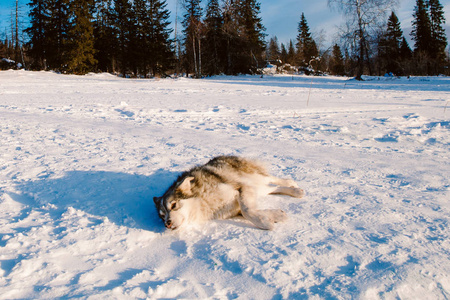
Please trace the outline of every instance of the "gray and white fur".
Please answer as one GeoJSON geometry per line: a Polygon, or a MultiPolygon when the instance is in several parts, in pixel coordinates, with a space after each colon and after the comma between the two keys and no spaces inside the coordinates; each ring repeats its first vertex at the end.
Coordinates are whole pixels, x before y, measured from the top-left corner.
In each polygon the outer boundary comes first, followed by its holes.
{"type": "Polygon", "coordinates": [[[165,227],[172,230],[177,229],[186,224],[203,222],[214,219],[226,219],[241,215],[260,229],[271,230],[275,223],[285,220],[287,216],[285,212],[279,209],[258,209],[257,204],[258,195],[265,194],[277,194],[300,198],[304,196],[304,191],[298,187],[297,183],[292,180],[278,178],[270,175],[262,164],[256,161],[234,156],[221,156],[212,159],[204,165],[198,166],[180,175],[176,181],[167,190],[162,197],[153,197],[160,218],[164,221],[165,227]]]}

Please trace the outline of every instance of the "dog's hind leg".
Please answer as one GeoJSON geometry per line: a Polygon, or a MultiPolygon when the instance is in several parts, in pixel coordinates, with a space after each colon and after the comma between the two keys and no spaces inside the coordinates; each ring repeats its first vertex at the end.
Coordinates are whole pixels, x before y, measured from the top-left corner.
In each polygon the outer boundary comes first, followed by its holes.
{"type": "Polygon", "coordinates": [[[277,186],[273,191],[268,194],[273,195],[285,195],[290,196],[296,198],[302,198],[305,194],[304,190],[299,188],[291,187],[277,186]]]}
{"type": "Polygon", "coordinates": [[[273,184],[277,186],[268,194],[279,195],[286,195],[297,198],[302,198],[305,194],[304,190],[300,189],[298,185],[295,181],[288,179],[284,179],[272,176],[271,175],[269,184],[273,184]]]}
{"type": "Polygon", "coordinates": [[[256,189],[249,187],[241,187],[239,191],[239,196],[238,200],[242,214],[246,219],[250,221],[256,226],[261,229],[268,230],[272,230],[275,223],[285,220],[287,217],[284,211],[280,210],[273,209],[269,210],[258,210],[256,203],[256,189]]]}
{"type": "Polygon", "coordinates": [[[297,188],[299,187],[297,183],[293,180],[289,179],[285,179],[273,176],[269,176],[269,184],[278,185],[276,186],[292,187],[297,188]]]}

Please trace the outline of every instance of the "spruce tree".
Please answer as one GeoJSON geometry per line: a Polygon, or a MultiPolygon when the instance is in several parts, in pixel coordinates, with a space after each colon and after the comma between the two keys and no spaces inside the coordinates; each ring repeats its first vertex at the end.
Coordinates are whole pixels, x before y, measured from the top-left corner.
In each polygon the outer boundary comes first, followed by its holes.
{"type": "Polygon", "coordinates": [[[231,75],[232,74],[236,74],[235,67],[238,63],[237,62],[237,58],[243,46],[242,43],[242,39],[240,35],[241,30],[239,26],[238,9],[238,2],[233,0],[224,0],[222,10],[223,20],[223,28],[225,39],[225,51],[226,55],[225,74],[231,75]]]}
{"type": "Polygon", "coordinates": [[[280,59],[283,63],[287,63],[288,57],[288,52],[285,44],[283,43],[281,43],[280,59]]]}
{"type": "Polygon", "coordinates": [[[146,24],[147,30],[143,31],[147,34],[147,51],[144,52],[148,58],[148,67],[152,76],[159,75],[164,75],[167,70],[173,65],[174,57],[173,40],[169,38],[172,31],[173,30],[169,28],[170,22],[168,21],[170,14],[167,8],[167,4],[165,0],[147,0],[148,16],[148,24],[146,24]]]}
{"type": "Polygon", "coordinates": [[[430,18],[428,12],[428,7],[424,0],[416,0],[416,4],[413,15],[414,18],[412,22],[413,28],[411,33],[412,37],[415,42],[415,52],[418,53],[428,54],[430,51],[430,47],[432,42],[431,35],[431,23],[430,18]]]}
{"type": "Polygon", "coordinates": [[[66,62],[67,44],[67,36],[71,23],[69,19],[70,16],[69,11],[69,0],[47,0],[48,18],[45,28],[45,34],[47,42],[46,53],[45,55],[49,69],[56,70],[62,70],[64,67],[66,62]]]}
{"type": "Polygon", "coordinates": [[[263,60],[261,59],[265,49],[265,27],[263,26],[261,17],[259,16],[260,12],[260,4],[255,0],[242,0],[236,1],[238,5],[237,13],[242,42],[242,47],[240,53],[238,53],[238,63],[235,69],[236,73],[255,73],[258,67],[258,62],[263,60]]]}
{"type": "Polygon", "coordinates": [[[298,26],[297,44],[297,48],[298,62],[300,66],[307,67],[312,59],[318,56],[318,52],[316,42],[312,39],[306,19],[303,12],[301,15],[301,19],[298,26]]]}
{"type": "Polygon", "coordinates": [[[72,0],[70,7],[70,10],[72,14],[72,26],[68,31],[66,44],[67,52],[65,59],[65,64],[67,64],[67,70],[71,73],[82,75],[94,70],[94,67],[97,61],[94,58],[95,49],[94,48],[94,29],[92,21],[93,17],[92,12],[94,5],[94,0],[72,0]]]}
{"type": "Polygon", "coordinates": [[[401,74],[400,58],[400,49],[403,38],[403,32],[402,32],[398,18],[393,11],[388,19],[386,32],[379,46],[380,46],[382,55],[382,59],[384,62],[384,72],[391,73],[398,75],[401,74]]]}
{"type": "Polygon", "coordinates": [[[96,11],[94,25],[94,46],[95,50],[94,57],[97,62],[97,70],[105,72],[114,72],[115,54],[114,52],[116,41],[113,31],[113,25],[111,17],[111,0],[96,0],[96,11]]]}
{"type": "Polygon", "coordinates": [[[41,0],[31,0],[29,4],[30,10],[29,14],[30,22],[30,27],[25,30],[29,37],[29,41],[27,45],[30,50],[28,54],[32,58],[31,69],[41,70],[46,68],[46,51],[48,46],[47,33],[47,28],[49,20],[47,4],[47,1],[41,0]]]}
{"type": "Polygon", "coordinates": [[[335,44],[333,47],[331,60],[330,61],[330,68],[331,74],[335,75],[339,75],[341,76],[345,74],[345,67],[344,58],[342,54],[341,47],[340,49],[339,45],[335,44]]]}
{"type": "Polygon", "coordinates": [[[130,32],[129,48],[128,52],[129,54],[128,61],[130,65],[130,68],[135,75],[136,76],[144,74],[147,74],[148,70],[147,71],[148,59],[147,53],[148,41],[148,30],[147,25],[149,21],[147,2],[146,0],[135,0],[131,1],[132,6],[130,14],[133,18],[131,23],[130,32]]]}
{"type": "Polygon", "coordinates": [[[296,63],[296,57],[297,55],[293,40],[290,40],[288,50],[287,63],[289,63],[291,65],[295,65],[296,63]]]}
{"type": "Polygon", "coordinates": [[[112,25],[112,31],[114,38],[114,55],[116,58],[118,71],[125,77],[130,70],[133,66],[129,63],[129,59],[131,55],[131,47],[133,35],[133,26],[132,22],[134,19],[132,15],[132,6],[128,0],[114,0],[112,7],[111,13],[110,13],[112,25]]]}
{"type": "Polygon", "coordinates": [[[402,60],[407,60],[411,59],[412,55],[412,51],[405,37],[403,37],[400,47],[400,56],[402,60]]]}
{"type": "Polygon", "coordinates": [[[224,31],[224,19],[218,0],[209,0],[206,10],[206,14],[204,22],[204,34],[202,43],[203,47],[204,69],[205,74],[212,75],[222,73],[226,71],[226,62],[227,58],[226,49],[226,37],[224,31]]]}
{"type": "Polygon", "coordinates": [[[183,19],[182,24],[184,28],[183,32],[185,36],[184,41],[184,64],[186,71],[186,75],[193,71],[195,77],[200,77],[202,72],[201,69],[201,34],[202,24],[201,19],[202,15],[201,0],[185,0],[185,8],[186,12],[183,19]]]}
{"type": "Polygon", "coordinates": [[[430,25],[431,31],[431,38],[432,42],[430,46],[430,55],[436,59],[438,64],[443,62],[445,59],[445,49],[447,45],[447,40],[443,24],[445,24],[445,19],[444,14],[443,7],[438,0],[429,0],[430,25]]]}
{"type": "Polygon", "coordinates": [[[270,38],[268,47],[267,52],[267,59],[271,61],[276,61],[280,59],[281,52],[280,47],[278,42],[278,38],[276,36],[271,38],[270,38]]]}

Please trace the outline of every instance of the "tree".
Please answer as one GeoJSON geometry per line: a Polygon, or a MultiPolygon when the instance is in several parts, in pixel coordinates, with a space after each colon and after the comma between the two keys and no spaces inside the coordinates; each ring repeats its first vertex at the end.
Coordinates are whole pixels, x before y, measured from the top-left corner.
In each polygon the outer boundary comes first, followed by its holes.
{"type": "MultiPolygon", "coordinates": [[[[280,47],[278,42],[278,38],[276,36],[271,38],[270,37],[269,44],[267,50],[267,60],[274,61],[276,61],[280,59],[281,53],[280,47]]],[[[284,47],[285,51],[287,50],[284,47]]]]}
{"type": "Polygon", "coordinates": [[[258,62],[263,60],[261,59],[265,49],[265,27],[263,26],[261,17],[259,16],[260,12],[260,4],[255,0],[242,0],[236,1],[237,7],[235,11],[238,25],[238,36],[240,40],[240,51],[237,51],[236,56],[237,63],[235,66],[235,73],[255,73],[258,67],[258,62]]]}
{"type": "Polygon", "coordinates": [[[333,7],[335,7],[345,15],[347,19],[347,36],[353,38],[357,49],[357,64],[356,79],[361,80],[364,70],[365,65],[369,66],[369,32],[372,28],[376,28],[379,23],[385,16],[387,11],[391,10],[396,1],[397,0],[328,0],[328,4],[333,7]]]}
{"type": "Polygon", "coordinates": [[[401,44],[403,39],[403,35],[398,18],[394,12],[392,12],[388,20],[387,24],[387,28],[385,33],[381,39],[379,46],[380,58],[383,62],[383,72],[386,72],[396,74],[401,74],[400,57],[401,59],[400,52],[401,44]]]}
{"type": "Polygon", "coordinates": [[[46,49],[47,64],[50,69],[55,70],[61,70],[64,68],[67,50],[67,45],[66,43],[68,31],[71,23],[69,19],[69,0],[48,0],[48,22],[46,23],[45,36],[49,46],[46,49]]]}
{"type": "Polygon", "coordinates": [[[206,14],[204,22],[204,34],[202,43],[203,47],[204,67],[205,73],[209,75],[219,74],[225,72],[226,68],[226,38],[224,30],[224,19],[218,0],[209,0],[207,5],[206,14]]]}
{"type": "Polygon", "coordinates": [[[445,59],[445,49],[447,45],[447,40],[443,26],[445,22],[443,7],[438,0],[429,0],[430,23],[431,35],[431,39],[432,41],[431,46],[430,53],[432,57],[435,57],[438,63],[442,63],[445,59]]]}
{"type": "Polygon", "coordinates": [[[345,75],[345,67],[344,58],[341,49],[336,43],[333,47],[332,52],[332,56],[330,60],[330,68],[331,74],[336,75],[341,75],[339,76],[345,75]]]}
{"type": "Polygon", "coordinates": [[[29,37],[29,42],[26,44],[30,47],[29,54],[32,59],[32,64],[31,68],[39,70],[46,69],[46,52],[48,45],[48,40],[46,36],[47,31],[47,27],[49,22],[48,10],[47,5],[48,5],[47,1],[39,0],[30,0],[32,1],[28,4],[30,8],[29,16],[30,20],[30,27],[25,30],[29,37]]]}
{"type": "Polygon", "coordinates": [[[412,38],[415,42],[415,52],[418,53],[428,54],[430,51],[430,46],[432,41],[431,36],[431,23],[430,18],[428,12],[428,8],[424,0],[416,0],[416,5],[414,9],[412,25],[413,27],[411,34],[412,38]]]}
{"type": "Polygon", "coordinates": [[[94,57],[95,50],[94,47],[94,29],[92,21],[93,17],[92,12],[94,4],[94,0],[72,0],[70,7],[70,10],[73,15],[71,20],[73,25],[68,31],[66,44],[67,46],[67,57],[65,58],[67,65],[67,69],[70,73],[81,74],[81,75],[94,70],[94,67],[97,62],[94,57]]]}
{"type": "Polygon", "coordinates": [[[131,5],[128,0],[114,0],[112,9],[110,14],[112,25],[112,33],[114,37],[114,45],[113,55],[115,56],[118,63],[118,69],[121,74],[125,77],[127,73],[132,67],[130,64],[129,59],[131,56],[131,46],[133,34],[132,21],[134,19],[132,16],[132,9],[131,5]]]}
{"type": "Polygon", "coordinates": [[[414,58],[416,69],[416,73],[421,74],[437,74],[443,71],[443,67],[445,60],[445,49],[447,42],[445,32],[442,25],[446,22],[443,13],[443,8],[438,0],[430,0],[426,2],[423,0],[417,0],[413,16],[414,18],[412,22],[413,28],[411,35],[415,43],[414,58]]]}
{"type": "Polygon", "coordinates": [[[287,63],[288,57],[288,52],[285,44],[283,43],[281,43],[280,58],[280,59],[283,63],[287,63]]]}
{"type": "Polygon", "coordinates": [[[407,60],[411,59],[412,55],[412,51],[405,37],[403,37],[400,48],[400,56],[402,60],[407,60]]]}
{"type": "Polygon", "coordinates": [[[310,65],[311,60],[319,56],[318,50],[315,41],[312,39],[306,19],[303,12],[301,15],[301,19],[298,26],[297,45],[297,52],[299,65],[306,67],[310,65]]]}
{"type": "Polygon", "coordinates": [[[401,64],[402,72],[403,75],[407,75],[411,74],[413,70],[412,67],[413,67],[411,63],[412,55],[412,51],[405,37],[403,37],[400,48],[400,60],[401,64]]]}
{"type": "Polygon", "coordinates": [[[241,47],[241,39],[239,35],[239,25],[237,16],[238,14],[237,4],[236,1],[230,0],[224,0],[222,11],[224,23],[223,28],[225,39],[225,44],[226,62],[225,73],[229,75],[231,74],[235,74],[234,67],[236,64],[236,54],[241,47]]]}
{"type": "Polygon", "coordinates": [[[171,15],[167,9],[167,4],[165,0],[148,0],[148,24],[146,24],[147,30],[145,31],[147,35],[147,51],[144,51],[148,59],[148,66],[152,76],[158,75],[164,75],[168,68],[172,67],[174,59],[173,40],[169,38],[172,31],[169,27],[170,23],[168,20],[171,15]]]}
{"type": "Polygon", "coordinates": [[[202,72],[201,69],[201,31],[202,25],[201,21],[202,13],[202,9],[200,5],[201,0],[185,0],[185,8],[186,12],[182,24],[184,27],[183,31],[185,36],[184,43],[184,47],[185,53],[184,62],[187,75],[192,70],[194,70],[194,74],[196,77],[200,77],[202,72]]]}
{"type": "Polygon", "coordinates": [[[113,26],[111,0],[97,0],[95,4],[96,6],[96,11],[94,23],[94,46],[95,50],[94,57],[97,62],[97,69],[104,72],[113,72],[115,69],[116,55],[115,51],[116,37],[114,34],[114,30],[113,26]]]}
{"type": "Polygon", "coordinates": [[[295,49],[293,40],[290,40],[288,50],[287,59],[287,63],[289,63],[291,65],[295,65],[296,58],[297,54],[296,49],[295,49]]]}
{"type": "Polygon", "coordinates": [[[22,49],[20,41],[19,28],[20,19],[19,16],[19,0],[16,0],[15,4],[14,21],[14,58],[16,62],[22,61],[22,63],[24,63],[22,54],[22,49]]]}

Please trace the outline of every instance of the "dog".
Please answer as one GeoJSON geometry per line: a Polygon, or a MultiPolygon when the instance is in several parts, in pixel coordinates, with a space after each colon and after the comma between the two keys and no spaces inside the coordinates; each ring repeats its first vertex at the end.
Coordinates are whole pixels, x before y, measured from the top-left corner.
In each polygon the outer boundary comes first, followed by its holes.
{"type": "Polygon", "coordinates": [[[162,197],[154,197],[153,199],[160,218],[162,219],[167,229],[174,230],[191,223],[198,223],[214,219],[226,219],[241,215],[259,228],[265,230],[272,230],[275,223],[283,221],[287,218],[286,213],[279,209],[271,209],[261,210],[257,208],[257,198],[259,194],[269,194],[286,195],[297,198],[302,198],[305,193],[293,180],[278,178],[270,175],[262,164],[256,161],[235,156],[220,156],[212,159],[206,164],[195,167],[181,174],[177,179],[167,190],[162,197]]]}

